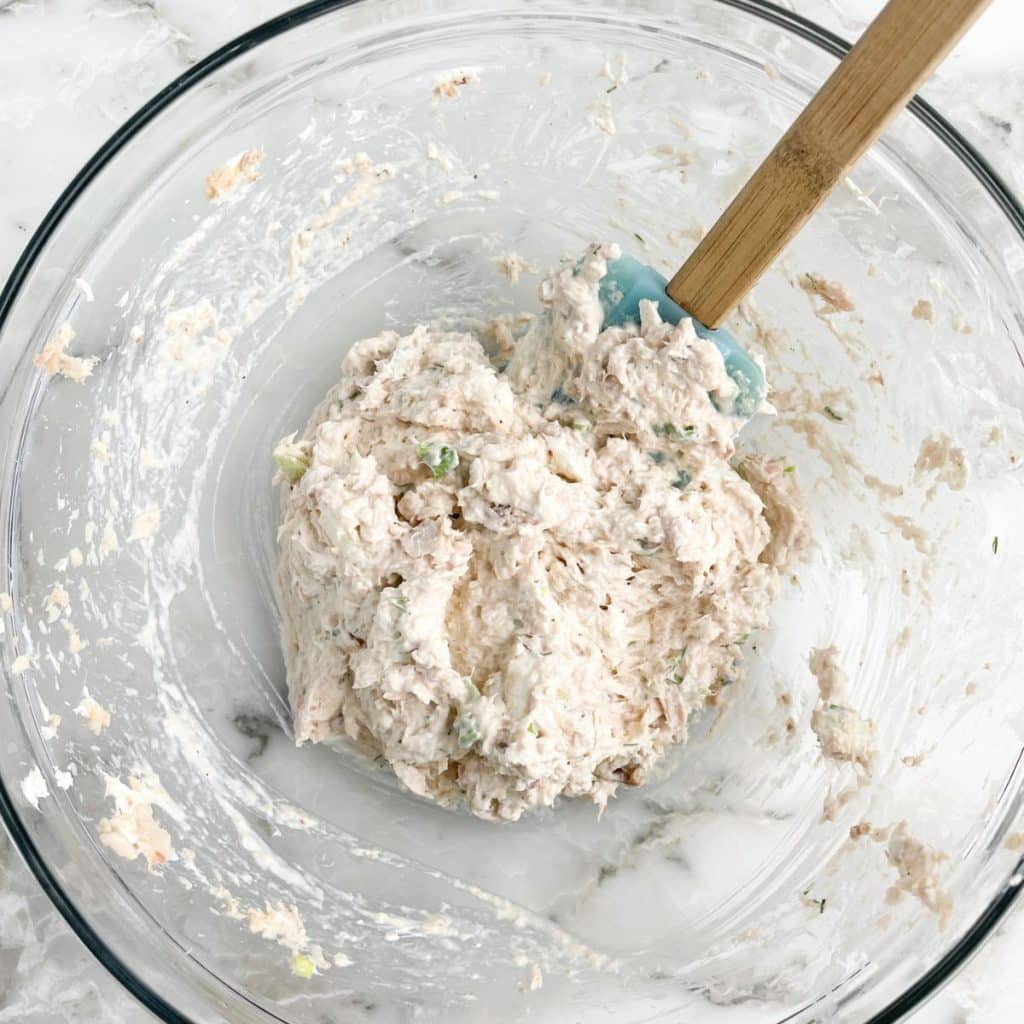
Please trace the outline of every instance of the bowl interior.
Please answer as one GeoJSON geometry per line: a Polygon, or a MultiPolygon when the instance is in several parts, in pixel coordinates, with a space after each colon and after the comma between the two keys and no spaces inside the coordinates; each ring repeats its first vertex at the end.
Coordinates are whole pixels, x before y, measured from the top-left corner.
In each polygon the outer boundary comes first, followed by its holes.
{"type": "Polygon", "coordinates": [[[13,602],[4,639],[11,729],[2,773],[52,878],[113,956],[170,1005],[196,1019],[319,1021],[327,1004],[343,1019],[474,1019],[498,999],[509,1019],[647,1020],[661,1012],[727,1020],[814,1019],[824,1007],[867,1020],[941,958],[1004,887],[1018,857],[1022,738],[1020,547],[1021,238],[992,197],[943,140],[908,112],[871,152],[739,310],[730,326],[766,361],[777,413],[749,425],[744,446],[788,458],[806,491],[816,545],[782,589],[771,630],[748,641],[748,677],[707,713],[652,785],[618,795],[602,818],[579,802],[502,827],[437,808],[402,791],[388,771],[348,749],[292,744],[273,590],[277,505],[270,452],[279,437],[301,428],[355,339],[428,320],[477,328],[496,317],[538,311],[537,275],[595,240],[613,241],[671,274],[835,62],[812,43],[750,11],[708,0],[660,0],[623,11],[564,3],[361,3],[294,25],[194,83],[104,166],[47,243],[4,326],[6,567],[13,602]],[[878,726],[872,776],[822,758],[809,722],[819,694],[807,656],[832,644],[850,678],[850,703],[878,726]],[[69,351],[97,361],[85,381],[41,374],[32,360],[66,322],[75,330],[69,351]],[[223,197],[207,199],[208,174],[249,153],[223,197]],[[511,283],[496,264],[513,251],[534,267],[511,283]],[[916,861],[901,860],[888,835],[904,820],[916,861]],[[98,723],[86,695],[111,713],[98,723]]]}

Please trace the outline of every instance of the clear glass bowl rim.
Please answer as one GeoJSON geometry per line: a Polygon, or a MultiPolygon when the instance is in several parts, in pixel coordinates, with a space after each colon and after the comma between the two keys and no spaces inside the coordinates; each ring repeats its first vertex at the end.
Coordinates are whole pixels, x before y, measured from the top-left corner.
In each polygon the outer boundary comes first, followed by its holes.
{"type": "MultiPolygon", "coordinates": [[[[177,77],[122,124],[82,167],[51,207],[23,250],[0,294],[0,332],[35,263],[62,220],[91,182],[133,137],[157,118],[165,108],[214,72],[267,41],[332,12],[372,0],[311,0],[236,37],[177,77]]],[[[166,1024],[193,1024],[124,963],[80,913],[48,867],[21,820],[2,777],[0,781],[0,817],[28,867],[63,918],[96,959],[149,1011],[166,1024]]],[[[906,990],[865,1024],[890,1024],[905,1017],[942,987],[976,952],[1021,896],[1024,856],[1005,887],[980,914],[957,943],[906,990]]],[[[993,199],[1024,242],[1024,206],[984,158],[930,103],[915,95],[907,109],[961,161],[993,199]]],[[[773,24],[841,59],[852,46],[846,40],[808,19],[765,0],[713,0],[773,24]]]]}

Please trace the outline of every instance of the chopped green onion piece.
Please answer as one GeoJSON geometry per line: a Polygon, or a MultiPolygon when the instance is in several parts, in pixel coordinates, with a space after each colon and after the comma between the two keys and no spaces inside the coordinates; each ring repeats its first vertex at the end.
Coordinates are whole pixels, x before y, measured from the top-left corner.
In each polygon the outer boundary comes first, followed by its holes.
{"type": "Polygon", "coordinates": [[[652,428],[653,433],[657,436],[662,437],[674,438],[688,441],[692,441],[697,437],[698,431],[697,426],[690,424],[684,425],[681,429],[671,422],[659,424],[655,424],[652,428]]]}
{"type": "Polygon", "coordinates": [[[683,663],[688,650],[688,644],[677,652],[675,658],[675,664],[671,674],[668,679],[668,682],[673,685],[679,685],[685,680],[685,673],[683,670],[683,663]]]}
{"type": "Polygon", "coordinates": [[[308,954],[293,953],[292,960],[292,970],[295,975],[304,979],[310,979],[315,973],[315,964],[312,958],[308,954]]]}
{"type": "Polygon", "coordinates": [[[438,445],[421,443],[417,447],[417,454],[419,461],[430,469],[434,479],[440,479],[459,465],[459,456],[455,449],[446,445],[438,445]]]}
{"type": "Polygon", "coordinates": [[[274,456],[275,462],[282,476],[290,483],[294,484],[302,477],[309,467],[308,462],[301,457],[283,452],[275,451],[274,456]]]}
{"type": "Polygon", "coordinates": [[[472,746],[480,737],[480,732],[475,717],[470,712],[464,712],[456,718],[454,725],[459,746],[465,748],[472,746]]]}

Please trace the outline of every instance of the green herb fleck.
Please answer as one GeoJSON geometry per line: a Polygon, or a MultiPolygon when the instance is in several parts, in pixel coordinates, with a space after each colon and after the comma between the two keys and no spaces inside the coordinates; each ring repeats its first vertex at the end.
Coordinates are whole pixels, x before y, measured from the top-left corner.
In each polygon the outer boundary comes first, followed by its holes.
{"type": "Polygon", "coordinates": [[[615,91],[618,87],[618,83],[614,83],[605,90],[606,94],[609,94],[615,91]]]}
{"type": "Polygon", "coordinates": [[[784,467],[783,473],[793,473],[796,471],[796,467],[792,465],[787,465],[789,466],[784,467]]]}
{"type": "Polygon", "coordinates": [[[824,412],[827,417],[836,422],[843,422],[843,417],[838,413],[829,405],[824,405],[824,412]]]}
{"type": "Polygon", "coordinates": [[[459,457],[456,450],[446,445],[437,445],[421,443],[417,447],[417,454],[419,461],[430,469],[435,480],[443,477],[453,469],[459,465],[459,457]]]}
{"type": "Polygon", "coordinates": [[[590,430],[592,425],[589,421],[576,420],[571,423],[571,428],[576,431],[585,432],[590,430]]]}
{"type": "Polygon", "coordinates": [[[810,896],[810,889],[805,889],[802,894],[803,898],[810,904],[817,905],[819,914],[823,914],[827,903],[827,898],[818,899],[810,896]]]}
{"type": "Polygon", "coordinates": [[[472,713],[463,711],[455,720],[454,727],[458,743],[461,748],[467,748],[473,745],[480,737],[480,731],[475,717],[472,713]]]}
{"type": "Polygon", "coordinates": [[[527,731],[533,735],[533,736],[538,737],[541,735],[540,730],[536,723],[531,721],[527,726],[527,731]]]}
{"type": "Polygon", "coordinates": [[[679,470],[672,484],[673,487],[679,490],[684,490],[689,484],[692,478],[690,474],[684,469],[683,470],[679,470]]]}
{"type": "Polygon", "coordinates": [[[675,662],[671,674],[668,679],[668,682],[673,685],[679,685],[685,680],[685,673],[683,669],[683,664],[688,648],[688,644],[678,651],[675,656],[675,662]]]}
{"type": "Polygon", "coordinates": [[[991,548],[994,555],[998,552],[999,542],[998,536],[994,536],[992,540],[991,548]]]}
{"type": "Polygon", "coordinates": [[[692,424],[687,424],[680,428],[673,423],[669,422],[653,425],[652,431],[656,436],[663,437],[690,442],[694,441],[698,435],[698,428],[692,424]]]}
{"type": "Polygon", "coordinates": [[[634,232],[634,236],[642,245],[646,245],[646,242],[644,238],[640,233],[634,232]]]}
{"type": "Polygon", "coordinates": [[[665,463],[667,459],[667,455],[663,452],[659,451],[652,451],[648,453],[651,460],[655,465],[661,465],[665,463]]]}
{"type": "Polygon", "coordinates": [[[275,462],[282,476],[291,484],[298,482],[310,466],[307,460],[297,455],[284,452],[274,452],[274,458],[275,462]]]}
{"type": "Polygon", "coordinates": [[[293,974],[301,978],[306,979],[312,978],[315,973],[315,964],[313,960],[309,955],[295,952],[292,956],[291,966],[293,974]]]}

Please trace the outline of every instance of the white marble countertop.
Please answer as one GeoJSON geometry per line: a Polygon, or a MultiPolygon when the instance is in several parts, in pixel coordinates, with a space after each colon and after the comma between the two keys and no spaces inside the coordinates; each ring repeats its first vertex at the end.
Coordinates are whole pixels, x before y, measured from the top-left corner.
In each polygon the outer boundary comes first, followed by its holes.
{"type": "MultiPolygon", "coordinates": [[[[0,0],[0,280],[6,276],[30,235],[67,181],[121,122],[166,83],[228,39],[293,5],[283,0],[0,0]]],[[[66,926],[0,831],[0,1024],[53,1024],[58,1021],[130,1024],[151,1019],[96,962],[66,926]]],[[[1019,55],[1024,23],[1024,5],[1018,0],[996,0],[990,10],[923,92],[975,144],[1018,195],[1024,195],[1024,66],[1019,55]]],[[[914,1024],[1008,1024],[1024,1019],[1024,981],[1018,965],[1024,946],[1024,910],[1019,910],[961,974],[913,1018],[914,1024]]],[[[852,39],[881,5],[881,0],[781,0],[787,6],[852,39]]]]}

